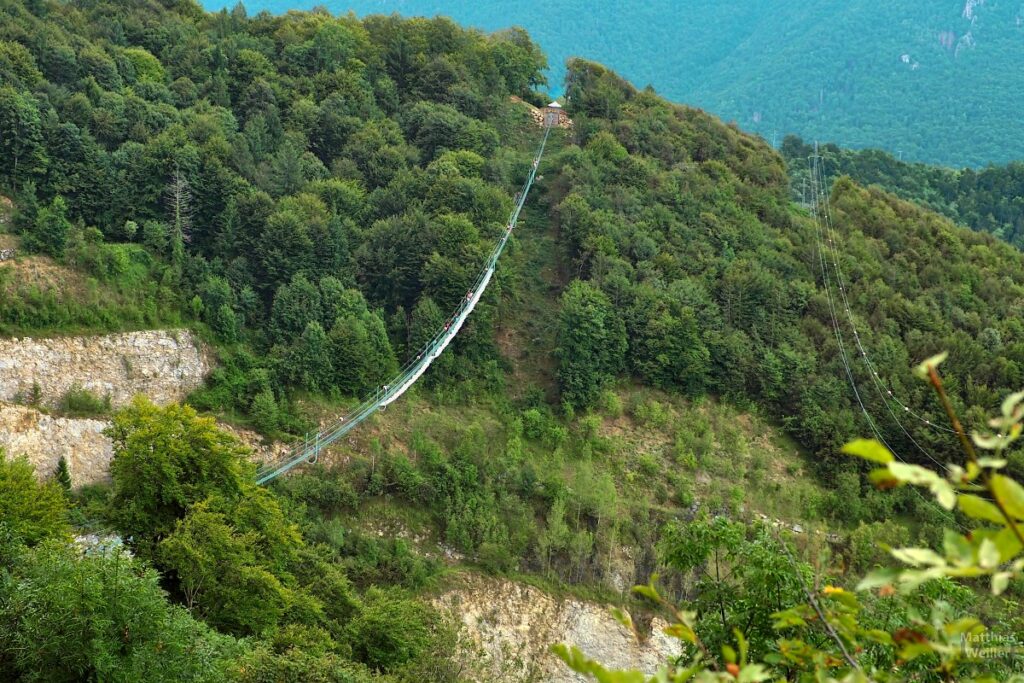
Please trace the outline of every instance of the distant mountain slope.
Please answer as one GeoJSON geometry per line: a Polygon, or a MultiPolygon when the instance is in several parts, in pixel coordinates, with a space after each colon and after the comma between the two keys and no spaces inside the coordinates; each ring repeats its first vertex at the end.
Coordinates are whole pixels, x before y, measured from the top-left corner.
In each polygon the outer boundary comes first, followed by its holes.
{"type": "MultiPolygon", "coordinates": [[[[991,166],[977,171],[971,168],[955,169],[912,162],[901,161],[892,155],[877,149],[854,150],[844,149],[830,143],[819,147],[825,173],[831,179],[845,174],[862,185],[876,185],[903,198],[928,207],[972,229],[990,233],[1024,250],[1024,163],[1015,162],[1002,166],[991,166]]],[[[813,147],[793,135],[783,141],[780,149],[789,169],[794,198],[800,201],[807,187],[808,159],[813,153],[813,147]]]]}
{"type": "MultiPolygon", "coordinates": [[[[590,3],[582,0],[542,3],[514,0],[498,3],[451,0],[249,0],[247,7],[275,12],[321,4],[337,12],[451,15],[458,21],[491,30],[517,24],[526,28],[550,56],[553,84],[560,89],[565,57],[576,55],[600,60],[640,85],[649,83],[669,98],[705,108],[771,140],[795,132],[807,139],[829,139],[848,147],[880,146],[914,159],[961,166],[1024,158],[1024,120],[1018,115],[1024,90],[1024,7],[1021,3],[986,0],[944,0],[940,2],[884,3],[866,1],[796,3],[779,1],[700,3],[693,0],[645,0],[629,3],[590,3]]],[[[210,9],[232,4],[224,0],[205,0],[210,9]]]]}

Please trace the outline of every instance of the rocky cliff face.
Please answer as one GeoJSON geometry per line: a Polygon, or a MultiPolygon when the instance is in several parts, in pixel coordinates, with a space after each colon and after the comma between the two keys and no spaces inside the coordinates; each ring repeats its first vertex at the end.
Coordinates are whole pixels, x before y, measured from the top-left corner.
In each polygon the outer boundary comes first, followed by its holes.
{"type": "Polygon", "coordinates": [[[612,616],[608,607],[570,598],[558,599],[530,586],[503,580],[473,576],[460,578],[461,585],[445,593],[434,602],[438,608],[449,611],[462,623],[465,633],[479,650],[480,662],[491,682],[502,683],[537,681],[556,683],[573,683],[586,680],[572,672],[549,651],[550,645],[560,642],[575,646],[609,667],[636,668],[653,675],[667,658],[677,653],[676,643],[661,632],[667,624],[659,619],[654,619],[651,636],[641,643],[612,616]]]}
{"type": "Polygon", "coordinates": [[[67,463],[73,486],[95,483],[108,477],[108,467],[112,454],[112,443],[101,433],[109,423],[100,420],[54,417],[24,406],[0,404],[0,447],[11,456],[26,456],[35,468],[38,476],[45,479],[54,473],[59,459],[63,456],[67,463]]]}
{"type": "Polygon", "coordinates": [[[29,397],[37,386],[40,405],[52,407],[74,386],[85,388],[100,397],[109,396],[114,407],[123,405],[140,393],[161,404],[179,401],[202,383],[210,368],[209,358],[198,340],[187,330],[135,332],[115,335],[49,338],[0,339],[0,446],[11,456],[26,456],[41,477],[48,477],[54,472],[59,458],[65,457],[74,487],[107,479],[112,450],[111,442],[102,433],[109,423],[103,420],[56,417],[28,407],[11,403],[29,397]]]}
{"type": "Polygon", "coordinates": [[[103,336],[7,339],[0,339],[0,401],[14,401],[29,394],[37,385],[43,405],[55,405],[75,384],[101,397],[109,396],[114,407],[126,404],[135,394],[144,394],[157,403],[164,404],[181,400],[190,392],[200,386],[210,369],[210,362],[194,335],[187,330],[145,331],[103,336]]]}

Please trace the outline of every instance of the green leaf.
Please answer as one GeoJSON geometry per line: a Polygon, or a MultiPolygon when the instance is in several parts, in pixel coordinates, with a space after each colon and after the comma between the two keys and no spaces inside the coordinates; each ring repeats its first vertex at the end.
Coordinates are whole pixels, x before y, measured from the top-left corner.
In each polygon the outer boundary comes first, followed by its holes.
{"type": "Polygon", "coordinates": [[[936,473],[926,468],[916,465],[909,464],[901,462],[892,462],[888,468],[891,474],[896,478],[901,481],[917,485],[929,485],[940,477],[936,473]]]}
{"type": "Polygon", "coordinates": [[[613,618],[614,618],[627,629],[633,630],[633,623],[630,615],[626,612],[618,608],[612,608],[611,611],[613,618]]]}
{"type": "Polygon", "coordinates": [[[1000,553],[992,539],[984,538],[980,544],[978,553],[980,567],[987,569],[993,569],[998,566],[1000,559],[1000,553]]]}
{"type": "Polygon", "coordinates": [[[996,474],[992,476],[991,483],[992,489],[997,499],[1008,513],[1015,518],[1020,520],[1024,520],[1024,488],[1014,480],[1002,475],[996,474]]]}
{"type": "Polygon", "coordinates": [[[1001,469],[1005,468],[1007,464],[1007,460],[999,458],[982,457],[979,458],[977,463],[980,467],[992,469],[1001,469]]]}
{"type": "Polygon", "coordinates": [[[1021,552],[1022,548],[1020,541],[1010,528],[1006,527],[996,534],[993,541],[1000,554],[1000,561],[1005,563],[1011,560],[1021,552]]]}
{"type": "Polygon", "coordinates": [[[1010,572],[1000,572],[993,575],[991,581],[991,589],[993,594],[998,596],[1002,594],[1008,586],[1010,580],[1014,575],[1010,572]]]}
{"type": "Polygon", "coordinates": [[[742,668],[737,678],[740,683],[758,683],[769,679],[770,675],[763,665],[757,664],[752,664],[742,668]]]}
{"type": "Polygon", "coordinates": [[[897,486],[901,484],[899,479],[895,478],[887,467],[872,469],[868,476],[869,481],[875,486],[879,488],[889,488],[897,486]]]}
{"type": "Polygon", "coordinates": [[[923,467],[900,462],[893,462],[888,465],[889,472],[898,480],[920,486],[926,486],[943,508],[950,510],[956,505],[956,493],[951,484],[933,471],[923,467]]]}
{"type": "Polygon", "coordinates": [[[957,495],[951,484],[944,480],[940,479],[934,483],[930,490],[935,496],[938,503],[946,510],[951,510],[955,507],[957,499],[957,495]]]}
{"type": "Polygon", "coordinates": [[[931,654],[934,650],[934,646],[928,642],[921,643],[913,643],[906,646],[900,651],[900,657],[908,661],[910,661],[918,657],[931,654]]]}
{"type": "Polygon", "coordinates": [[[648,677],[637,671],[609,671],[589,658],[576,647],[569,647],[564,644],[560,643],[552,646],[551,651],[566,663],[570,669],[587,677],[592,677],[601,683],[645,683],[648,677]]]}
{"type": "Polygon", "coordinates": [[[890,551],[895,558],[907,564],[914,566],[928,565],[940,567],[947,565],[946,560],[932,550],[925,548],[908,547],[906,548],[895,548],[890,551]]]}
{"type": "Polygon", "coordinates": [[[929,379],[929,370],[932,368],[937,368],[940,364],[946,360],[948,356],[948,352],[943,352],[927,359],[921,363],[915,368],[914,373],[917,376],[922,379],[929,379]]]}
{"type": "Polygon", "coordinates": [[[846,444],[841,449],[843,453],[881,464],[887,464],[894,461],[894,456],[885,446],[876,440],[862,439],[858,439],[846,444]]]}
{"type": "Polygon", "coordinates": [[[995,450],[1001,447],[1005,444],[1005,438],[995,435],[986,435],[976,432],[971,435],[972,440],[977,447],[987,450],[995,450]]]}
{"type": "Polygon", "coordinates": [[[749,651],[749,644],[743,634],[738,628],[733,628],[733,634],[736,639],[739,650],[739,661],[742,667],[746,665],[749,651]]]}
{"type": "Polygon", "coordinates": [[[994,504],[978,496],[971,494],[961,494],[958,499],[959,506],[962,512],[971,518],[1003,524],[1005,520],[1002,514],[994,504]]]}
{"type": "Polygon", "coordinates": [[[637,585],[633,587],[632,591],[649,599],[654,602],[660,602],[661,599],[659,594],[653,584],[653,578],[652,583],[645,585],[637,585]]]}
{"type": "Polygon", "coordinates": [[[695,632],[687,626],[679,623],[675,623],[670,625],[663,629],[663,633],[679,640],[691,643],[697,643],[697,638],[695,632]]]}
{"type": "Polygon", "coordinates": [[[1005,398],[1001,405],[1001,411],[1004,416],[1009,417],[1013,414],[1015,409],[1022,400],[1024,400],[1024,391],[1011,394],[1005,398]]]}
{"type": "Polygon", "coordinates": [[[944,529],[944,550],[947,558],[951,559],[957,564],[968,564],[972,562],[974,557],[974,550],[968,540],[961,535],[949,529],[944,529]]]}
{"type": "Polygon", "coordinates": [[[874,642],[885,645],[892,645],[893,642],[892,637],[888,632],[880,629],[871,629],[864,633],[865,637],[874,642]]]}
{"type": "Polygon", "coordinates": [[[892,568],[882,568],[870,572],[860,581],[855,590],[863,591],[888,585],[892,585],[897,582],[899,575],[899,571],[892,568]]]}

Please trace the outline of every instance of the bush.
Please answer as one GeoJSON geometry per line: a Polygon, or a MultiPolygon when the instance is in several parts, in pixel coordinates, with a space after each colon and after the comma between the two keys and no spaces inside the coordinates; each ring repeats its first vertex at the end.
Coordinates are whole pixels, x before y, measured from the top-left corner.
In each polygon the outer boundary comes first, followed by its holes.
{"type": "Polygon", "coordinates": [[[350,482],[344,477],[321,466],[317,465],[302,472],[275,480],[275,489],[292,500],[313,507],[319,515],[328,515],[345,510],[355,510],[359,503],[359,496],[350,482]]]}
{"type": "Polygon", "coordinates": [[[513,557],[509,548],[505,545],[494,542],[483,542],[477,550],[476,558],[483,568],[492,573],[500,574],[514,570],[518,563],[517,558],[513,557]]]}
{"type": "Polygon", "coordinates": [[[849,536],[848,559],[851,568],[858,572],[865,572],[876,567],[886,565],[891,557],[884,546],[903,547],[910,544],[909,533],[905,526],[891,521],[884,521],[867,524],[861,523],[849,536]]]}
{"type": "Polygon", "coordinates": [[[65,493],[70,493],[72,485],[70,474],[66,460],[62,455],[58,460],[57,466],[54,473],[54,479],[65,493]]]}
{"type": "Polygon", "coordinates": [[[664,404],[652,399],[645,401],[637,400],[632,407],[632,415],[637,422],[645,426],[651,426],[657,428],[664,428],[668,423],[671,414],[668,408],[664,404]]]}
{"type": "Polygon", "coordinates": [[[111,409],[111,401],[109,395],[100,398],[88,390],[76,384],[69,389],[57,404],[57,409],[64,414],[77,417],[91,417],[104,415],[109,413],[111,409]]]}
{"type": "Polygon", "coordinates": [[[608,417],[615,418],[621,417],[623,413],[623,406],[620,397],[613,391],[609,389],[605,389],[600,395],[598,401],[598,407],[601,412],[605,413],[608,417]]]}
{"type": "Polygon", "coordinates": [[[250,411],[254,427],[263,434],[272,434],[278,429],[280,421],[279,409],[272,390],[266,389],[254,396],[250,406],[250,411]]]}
{"type": "Polygon", "coordinates": [[[224,681],[227,661],[238,650],[236,642],[192,618],[185,609],[169,604],[155,571],[120,550],[81,553],[76,547],[64,542],[50,541],[22,554],[11,569],[13,576],[0,590],[0,603],[4,608],[4,619],[0,620],[0,675],[4,680],[49,681],[95,680],[100,681],[224,681]]]}
{"type": "Polygon", "coordinates": [[[353,653],[361,661],[376,670],[391,672],[416,660],[428,650],[433,630],[440,620],[438,614],[430,607],[405,595],[401,590],[372,588],[365,595],[363,611],[354,619],[350,629],[353,653]]]}
{"type": "Polygon", "coordinates": [[[32,466],[25,458],[9,459],[0,449],[0,522],[15,539],[31,545],[48,538],[68,533],[67,516],[67,502],[60,485],[53,481],[42,483],[37,480],[32,466]]]}

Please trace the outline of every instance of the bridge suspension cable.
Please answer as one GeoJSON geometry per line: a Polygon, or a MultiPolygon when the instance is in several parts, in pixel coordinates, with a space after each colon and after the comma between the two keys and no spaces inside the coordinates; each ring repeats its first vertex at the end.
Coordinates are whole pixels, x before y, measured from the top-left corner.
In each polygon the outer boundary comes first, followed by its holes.
{"type": "Polygon", "coordinates": [[[478,303],[491,280],[498,261],[517,223],[535,179],[551,129],[547,127],[545,131],[524,184],[516,196],[513,208],[500,236],[467,295],[460,302],[441,329],[406,364],[398,374],[367,397],[361,403],[327,427],[310,436],[273,460],[263,464],[257,470],[256,483],[264,484],[306,462],[316,462],[322,449],[339,440],[379,410],[391,404],[406,392],[426,371],[434,360],[448,347],[478,303]]]}

